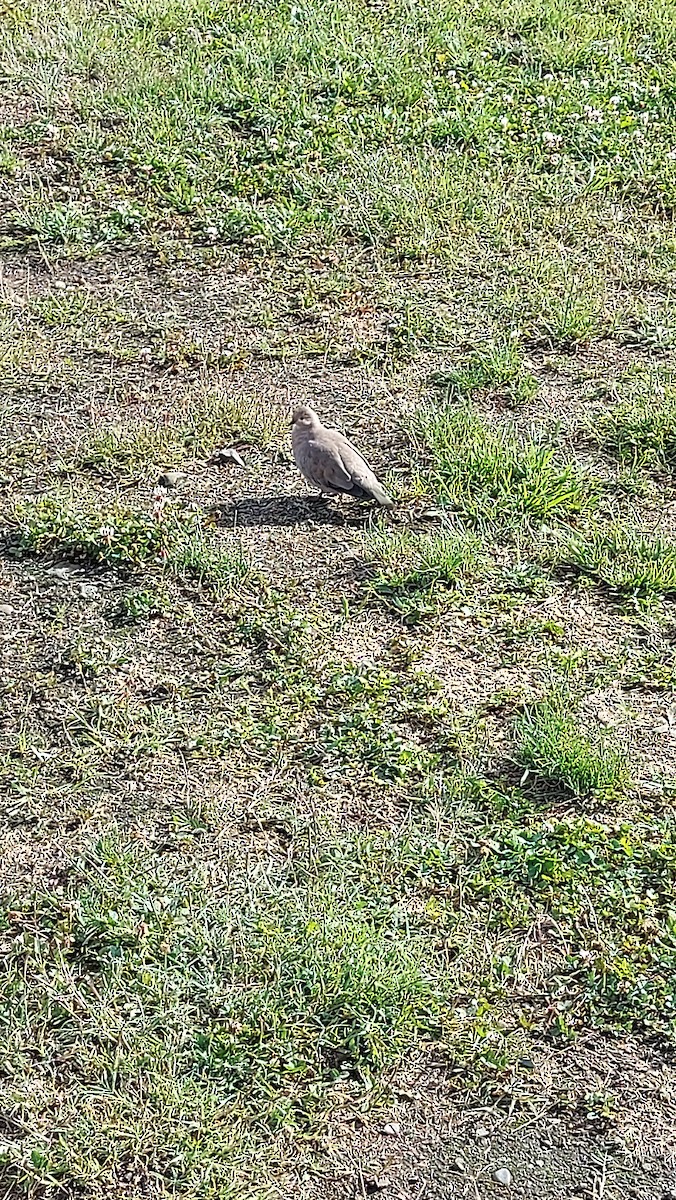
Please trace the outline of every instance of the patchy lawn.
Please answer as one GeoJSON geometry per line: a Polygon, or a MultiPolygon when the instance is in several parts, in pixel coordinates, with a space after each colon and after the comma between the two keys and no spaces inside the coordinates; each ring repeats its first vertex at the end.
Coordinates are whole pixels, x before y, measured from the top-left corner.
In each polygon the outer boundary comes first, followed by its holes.
{"type": "Polygon", "coordinates": [[[492,1197],[508,1184],[519,1197],[665,1200],[676,1193],[673,1050],[676,1038],[675,363],[676,15],[672,6],[578,3],[208,3],[204,0],[18,2],[3,14],[0,153],[0,399],[1,908],[0,1182],[4,1195],[44,1200],[261,1197],[492,1197]],[[387,515],[355,502],[315,502],[290,460],[292,404],[309,402],[364,449],[397,503],[387,515]]]}

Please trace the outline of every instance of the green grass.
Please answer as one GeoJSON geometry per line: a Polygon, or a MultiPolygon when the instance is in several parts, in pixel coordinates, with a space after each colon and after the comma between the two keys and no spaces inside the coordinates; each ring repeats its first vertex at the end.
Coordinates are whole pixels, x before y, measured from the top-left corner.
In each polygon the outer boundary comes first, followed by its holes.
{"type": "MultiPolygon", "coordinates": [[[[51,1185],[98,1197],[116,1180],[121,1194],[132,1196],[160,1175],[166,1194],[215,1200],[272,1178],[290,1145],[298,1163],[344,1092],[388,1104],[387,1073],[415,1047],[442,1040],[467,1083],[499,1085],[527,1038],[552,1029],[567,1037],[592,1026],[676,1036],[672,897],[676,873],[673,832],[668,826],[555,820],[524,792],[482,778],[462,764],[462,740],[451,705],[433,676],[321,661],[316,627],[307,615],[289,610],[247,606],[240,619],[236,671],[230,673],[220,644],[206,693],[201,676],[187,675],[169,700],[129,697],[128,627],[114,644],[73,643],[66,692],[71,710],[66,723],[11,731],[16,744],[2,765],[19,798],[42,797],[34,818],[40,832],[63,788],[78,812],[124,762],[125,780],[181,772],[196,790],[172,800],[170,829],[148,843],[114,828],[81,844],[60,888],[30,887],[4,904],[5,969],[0,1003],[8,1021],[10,1074],[0,1079],[0,1097],[13,1125],[0,1157],[0,1181],[11,1194],[30,1196],[51,1185]],[[565,964],[523,958],[524,932],[551,913],[568,945],[565,964]],[[300,812],[286,792],[261,795],[243,809],[239,796],[260,778],[260,766],[307,789],[312,808],[300,812]],[[336,820],[334,788],[366,795],[371,819],[336,820]],[[220,758],[237,787],[231,800],[219,784],[201,799],[197,783],[220,758]],[[241,680],[243,647],[256,655],[241,680]],[[398,806],[394,824],[384,817],[393,800],[398,806]],[[245,830],[246,854],[236,839],[245,830]]],[[[581,794],[620,795],[627,782],[625,763],[595,749],[564,708],[552,715],[551,703],[532,712],[520,730],[522,754],[533,772],[581,794]]]]}
{"type": "Polygon", "coordinates": [[[2,1149],[0,1178],[23,1195],[50,1184],[97,1194],[103,1156],[107,1178],[132,1166],[142,1182],[161,1173],[166,1188],[190,1196],[229,1196],[236,1180],[252,1176],[264,1142],[311,1127],[333,1084],[353,1073],[365,1079],[395,1060],[399,1050],[436,1029],[444,972],[443,960],[431,961],[424,937],[414,930],[402,937],[396,915],[374,896],[362,901],[357,879],[344,879],[339,866],[312,864],[313,880],[276,878],[253,887],[243,864],[233,865],[227,897],[212,890],[206,872],[184,861],[177,866],[108,833],[79,865],[65,894],[10,907],[3,928],[16,939],[5,977],[5,1002],[22,1015],[10,1033],[15,1080],[5,1098],[26,1124],[26,1133],[2,1149]],[[68,1092],[43,1072],[30,1050],[37,1035],[48,1057],[68,1051],[64,1066],[68,1092]],[[30,1124],[46,1107],[56,1112],[67,1135],[52,1139],[30,1124]]]}
{"type": "Polygon", "coordinates": [[[593,530],[586,534],[580,533],[572,534],[555,547],[549,557],[559,565],[570,567],[604,585],[612,592],[622,596],[639,598],[648,600],[676,594],[676,544],[658,536],[653,536],[624,525],[617,524],[593,530]]]}
{"type": "Polygon", "coordinates": [[[425,478],[442,503],[474,518],[498,522],[523,516],[542,521],[577,513],[594,505],[595,482],[572,466],[558,463],[555,448],[546,444],[533,442],[508,426],[502,429],[491,428],[474,408],[466,406],[440,405],[429,403],[417,410],[413,420],[413,430],[429,453],[430,465],[425,478]]]}
{"type": "Polygon", "coordinates": [[[158,426],[154,423],[144,423],[134,427],[113,427],[88,434],[77,450],[70,465],[73,470],[82,469],[117,476],[121,472],[132,473],[155,471],[163,465],[182,461],[185,457],[185,447],[174,428],[158,426]]]}
{"type": "Polygon", "coordinates": [[[41,555],[59,555],[92,563],[131,568],[151,567],[164,569],[175,576],[194,579],[220,595],[242,582],[252,572],[238,540],[217,541],[207,531],[202,514],[193,507],[172,501],[157,500],[151,511],[125,505],[117,501],[102,504],[89,494],[62,494],[17,503],[13,510],[13,522],[18,530],[19,550],[41,555]]]}
{"type": "Polygon", "coordinates": [[[516,404],[532,400],[537,393],[538,386],[536,378],[524,365],[522,353],[515,339],[505,339],[476,351],[465,361],[451,370],[438,372],[433,375],[432,382],[437,386],[445,389],[448,401],[466,401],[479,392],[492,396],[505,396],[516,404]]]}
{"type": "MultiPolygon", "coordinates": [[[[585,1026],[638,1031],[671,1039],[676,1013],[674,915],[672,893],[676,864],[676,845],[673,822],[602,823],[585,817],[573,817],[543,823],[518,821],[495,832],[483,854],[475,859],[467,885],[475,900],[484,906],[491,929],[529,927],[546,913],[555,921],[566,945],[565,959],[557,962],[549,1019],[544,1026],[550,1036],[557,1033],[569,1037],[585,1026]]],[[[527,1001],[519,1006],[520,1019],[532,1028],[533,1010],[527,1001]]],[[[507,976],[513,964],[504,964],[507,976]]]]}
{"type": "Polygon", "coordinates": [[[183,849],[171,855],[142,848],[112,830],[83,853],[60,893],[41,890],[5,905],[4,1011],[12,1018],[9,1048],[13,1070],[0,1086],[13,1129],[2,1150],[0,1180],[20,1196],[51,1184],[99,1196],[105,1181],[132,1173],[132,1188],[161,1175],[166,1193],[205,1198],[235,1195],[273,1167],[289,1138],[315,1138],[333,1098],[376,1081],[405,1048],[443,1035],[467,1081],[477,1071],[499,1077],[529,1028],[571,1036],[586,1026],[672,1035],[676,1016],[673,891],[676,869],[673,829],[571,820],[502,819],[471,807],[492,797],[467,779],[456,788],[465,831],[425,820],[391,830],[353,834],[286,826],[283,862],[259,848],[256,873],[236,858],[227,860],[228,889],[215,889],[190,840],[211,835],[209,814],[181,818],[183,849]],[[566,958],[539,972],[550,1005],[539,1006],[525,983],[534,967],[523,961],[523,932],[551,915],[566,941],[566,958]],[[59,1058],[58,1077],[48,1066],[59,1058]]]}
{"type": "Polygon", "coordinates": [[[413,623],[427,612],[436,612],[437,602],[445,592],[461,588],[464,581],[471,579],[485,567],[485,552],[480,540],[472,533],[440,533],[416,534],[409,531],[395,529],[373,533],[366,539],[365,550],[367,559],[373,562],[376,571],[369,585],[390,607],[413,623]]]}
{"type": "Polygon", "coordinates": [[[190,457],[207,457],[217,449],[232,442],[264,448],[274,443],[279,443],[287,436],[290,417],[284,405],[272,406],[252,397],[240,396],[231,397],[217,387],[200,392],[194,399],[190,398],[179,411],[163,424],[147,421],[97,430],[83,438],[68,466],[74,470],[88,468],[104,474],[135,473],[147,474],[163,466],[180,464],[190,457]]]}
{"type": "MultiPolygon", "coordinates": [[[[457,874],[458,836],[434,837],[432,826],[353,836],[290,833],[294,871],[286,877],[272,861],[256,880],[235,860],[229,864],[227,893],[216,892],[189,850],[178,857],[154,854],[111,832],[86,851],[60,894],[42,892],[6,906],[4,917],[8,940],[4,1001],[15,1018],[11,1033],[13,1078],[2,1084],[9,1113],[21,1123],[4,1148],[0,1179],[20,1195],[52,1182],[98,1195],[99,1181],[133,1168],[137,1183],[162,1173],[166,1188],[184,1196],[213,1197],[233,1194],[280,1150],[282,1137],[311,1135],[332,1097],[352,1079],[373,1080],[403,1049],[445,1031],[469,1073],[478,1059],[497,1070],[509,1027],[501,998],[521,977],[518,942],[504,936],[549,912],[569,939],[569,956],[548,981],[560,1031],[572,1033],[584,1019],[613,1028],[666,1030],[674,1023],[674,947],[668,931],[669,897],[676,867],[673,836],[643,838],[639,826],[609,829],[586,820],[483,827],[474,820],[485,854],[469,839],[466,865],[457,874]],[[476,918],[488,926],[491,955],[471,953],[476,918]],[[48,1113],[69,1135],[52,1139],[42,1131],[48,1113]],[[456,1015],[457,997],[474,991],[476,999],[456,1015]],[[55,1055],[63,1061],[58,1079],[44,1068],[55,1055]],[[645,921],[664,930],[664,938],[645,938],[645,921]],[[594,894],[596,918],[588,931],[589,895],[594,894]],[[413,900],[421,886],[428,898],[420,909],[413,900]],[[569,1003],[557,1006],[563,984],[569,1003]],[[39,1035],[42,1055],[31,1052],[39,1035]]],[[[525,1024],[537,1019],[526,1003],[520,1010],[525,1024]]]]}
{"type": "Polygon", "coordinates": [[[628,467],[654,467],[672,470],[676,469],[676,390],[668,374],[654,371],[628,380],[630,396],[616,403],[593,423],[593,434],[603,449],[612,454],[628,467]]]}
{"type": "Polygon", "coordinates": [[[528,710],[516,723],[516,739],[519,759],[535,777],[556,786],[562,786],[578,796],[593,794],[608,797],[623,791],[629,783],[627,756],[611,739],[599,737],[594,741],[586,731],[585,727],[572,708],[570,696],[554,694],[528,710]]]}
{"type": "Polygon", "coordinates": [[[447,250],[461,230],[481,226],[495,236],[501,224],[496,192],[507,206],[524,210],[544,193],[551,204],[574,204],[586,195],[619,197],[625,204],[672,203],[676,178],[673,160],[674,118],[669,99],[675,22],[669,5],[639,11],[624,3],[618,16],[568,2],[533,13],[522,3],[497,12],[493,4],[431,0],[412,11],[389,6],[371,14],[352,0],[327,7],[313,0],[301,9],[273,0],[255,6],[208,4],[203,0],[102,13],[87,0],[72,0],[55,11],[37,0],[9,17],[5,25],[6,75],[37,97],[37,116],[23,128],[9,123],[2,140],[19,187],[12,229],[37,240],[86,248],[134,241],[168,220],[206,242],[244,238],[283,245],[306,235],[354,237],[416,253],[447,250]],[[67,200],[53,194],[24,156],[35,145],[53,162],[67,145],[65,180],[78,191],[67,200]],[[66,89],[72,108],[59,104],[66,89]]]}

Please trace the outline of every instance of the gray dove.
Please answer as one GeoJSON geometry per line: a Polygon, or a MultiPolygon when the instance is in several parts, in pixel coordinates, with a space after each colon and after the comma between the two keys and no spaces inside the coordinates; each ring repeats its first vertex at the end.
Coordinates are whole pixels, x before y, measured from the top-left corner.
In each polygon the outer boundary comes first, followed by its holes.
{"type": "Polygon", "coordinates": [[[308,406],[301,406],[294,411],[292,422],[292,445],[295,462],[302,475],[322,493],[350,495],[358,499],[375,499],[381,506],[391,507],[394,502],[381,485],[368,464],[346,437],[336,430],[326,428],[321,422],[316,412],[308,406]]]}

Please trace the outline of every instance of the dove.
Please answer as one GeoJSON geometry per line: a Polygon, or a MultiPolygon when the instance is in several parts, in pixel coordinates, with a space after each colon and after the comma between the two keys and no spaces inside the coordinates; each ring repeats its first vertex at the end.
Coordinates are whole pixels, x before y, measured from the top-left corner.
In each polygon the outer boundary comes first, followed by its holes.
{"type": "Polygon", "coordinates": [[[346,437],[336,430],[326,428],[315,411],[308,406],[300,406],[293,412],[292,427],[292,445],[295,462],[302,475],[322,493],[350,495],[358,499],[373,499],[383,506],[390,507],[394,503],[380,483],[366,461],[346,437]]]}

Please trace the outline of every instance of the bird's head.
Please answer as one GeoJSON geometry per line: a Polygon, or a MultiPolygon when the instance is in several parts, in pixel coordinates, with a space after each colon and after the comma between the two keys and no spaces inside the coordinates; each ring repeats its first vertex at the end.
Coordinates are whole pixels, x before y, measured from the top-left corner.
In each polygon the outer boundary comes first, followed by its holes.
{"type": "Polygon", "coordinates": [[[304,428],[311,428],[318,420],[317,414],[309,406],[303,405],[296,408],[293,413],[292,422],[292,426],[300,426],[304,428]]]}

